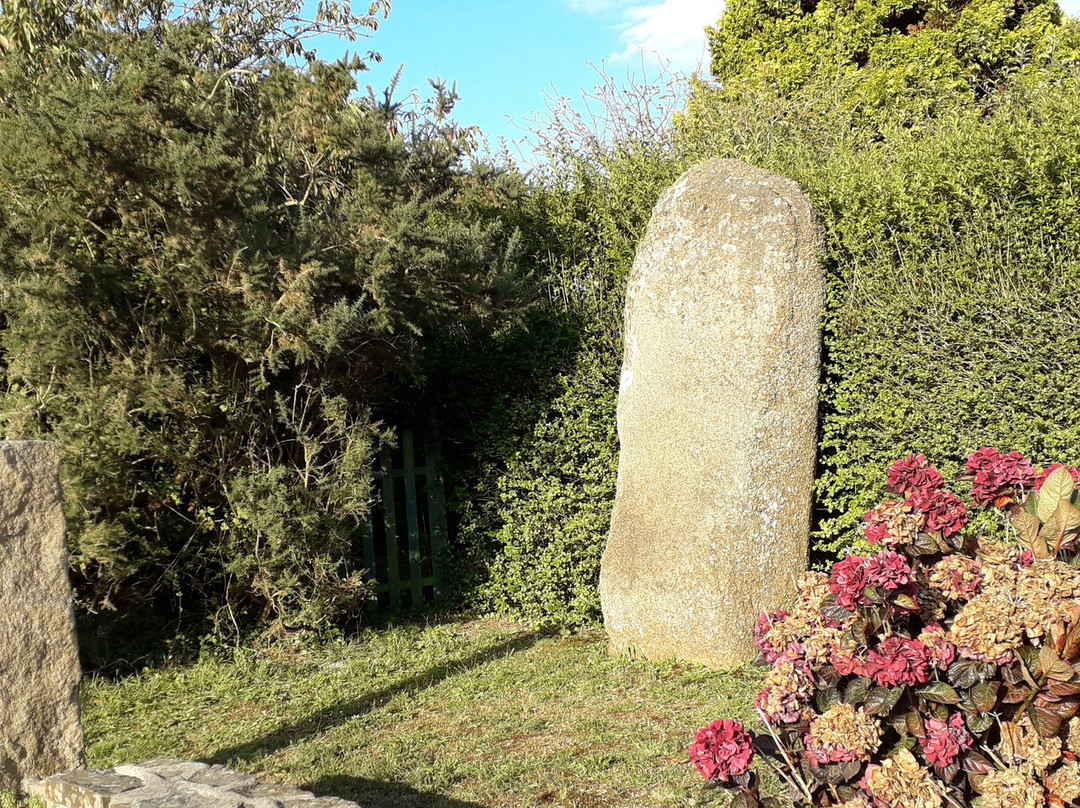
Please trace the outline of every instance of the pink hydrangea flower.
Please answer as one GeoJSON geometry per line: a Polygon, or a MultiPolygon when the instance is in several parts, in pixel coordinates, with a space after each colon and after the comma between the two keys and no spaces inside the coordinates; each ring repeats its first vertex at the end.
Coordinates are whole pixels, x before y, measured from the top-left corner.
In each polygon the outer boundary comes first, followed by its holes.
{"type": "Polygon", "coordinates": [[[830,572],[829,585],[830,591],[836,595],[836,603],[846,609],[854,611],[857,606],[866,602],[862,595],[867,583],[866,558],[853,554],[834,564],[830,572]]]}
{"type": "Polygon", "coordinates": [[[1002,453],[991,447],[984,447],[968,456],[966,466],[967,472],[975,475],[972,491],[973,498],[978,504],[987,505],[993,503],[1011,488],[1017,486],[1030,488],[1036,483],[1036,474],[1030,459],[1024,457],[1018,452],[1002,453]]]}
{"type": "Polygon", "coordinates": [[[928,650],[931,662],[940,670],[946,670],[957,657],[957,647],[947,639],[945,629],[938,623],[934,622],[926,625],[923,630],[917,638],[928,650]]]}
{"type": "Polygon", "coordinates": [[[953,535],[962,529],[968,519],[966,509],[961,500],[955,495],[943,489],[917,491],[908,498],[907,503],[914,509],[926,515],[926,530],[931,531],[939,531],[946,537],[953,535]]]}
{"type": "Polygon", "coordinates": [[[887,475],[889,487],[898,493],[904,493],[908,494],[919,491],[935,490],[943,486],[943,479],[940,473],[929,464],[925,456],[921,454],[912,455],[896,461],[888,468],[887,475]]]}
{"type": "Polygon", "coordinates": [[[880,521],[875,521],[871,520],[872,511],[866,515],[866,525],[864,533],[867,540],[870,544],[886,543],[891,539],[891,535],[888,529],[887,523],[880,521]]]}
{"type": "Polygon", "coordinates": [[[946,722],[930,718],[925,721],[926,736],[919,740],[928,763],[935,766],[944,767],[952,763],[961,752],[971,747],[974,740],[966,728],[962,713],[953,713],[946,722]]]}
{"type": "MultiPolygon", "coordinates": [[[[1051,473],[1059,468],[1063,467],[1064,464],[1059,463],[1050,465],[1041,473],[1036,478],[1033,485],[1035,491],[1039,491],[1045,481],[1051,473]]],[[[1075,467],[1067,467],[1077,486],[1080,486],[1080,471],[1075,467]]]]}
{"type": "Polygon", "coordinates": [[[830,656],[830,664],[843,676],[851,675],[868,676],[866,665],[866,660],[856,655],[855,649],[841,647],[833,645],[830,656]]]}
{"type": "Polygon", "coordinates": [[[774,624],[779,623],[789,616],[789,612],[782,610],[777,610],[773,612],[762,612],[755,626],[753,635],[755,645],[759,650],[766,662],[771,664],[780,656],[781,650],[776,648],[768,639],[767,635],[774,624]]]}
{"type": "Polygon", "coordinates": [[[880,686],[914,685],[926,682],[929,678],[931,657],[928,649],[921,642],[894,635],[890,635],[868,654],[867,669],[870,676],[880,686]]]}
{"type": "Polygon", "coordinates": [[[868,583],[874,586],[889,590],[899,589],[912,581],[912,571],[904,556],[890,550],[869,557],[866,561],[865,572],[868,583]]]}
{"type": "Polygon", "coordinates": [[[743,730],[742,723],[729,719],[715,721],[697,731],[688,751],[690,759],[698,770],[707,781],[723,781],[730,777],[746,773],[754,754],[753,736],[743,730]]]}

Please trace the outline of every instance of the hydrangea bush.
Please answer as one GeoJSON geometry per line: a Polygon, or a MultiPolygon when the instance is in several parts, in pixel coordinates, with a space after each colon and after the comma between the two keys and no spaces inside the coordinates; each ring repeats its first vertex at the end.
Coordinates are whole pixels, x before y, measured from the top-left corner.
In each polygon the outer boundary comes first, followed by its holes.
{"type": "Polygon", "coordinates": [[[964,481],[970,483],[972,506],[993,509],[1001,516],[1010,542],[971,534],[967,507],[921,454],[895,462],[888,470],[888,499],[866,514],[864,530],[876,553],[846,556],[825,573],[807,572],[798,580],[796,602],[788,609],[762,615],[753,633],[763,664],[771,667],[755,705],[766,732],[752,732],[734,720],[716,721],[696,732],[689,759],[710,784],[733,792],[732,808],[781,805],[777,797],[762,797],[750,761],[755,758],[772,767],[788,787],[795,804],[852,808],[1061,808],[1080,805],[1080,561],[1076,540],[1080,530],[1080,470],[1055,464],[1040,472],[1021,454],[983,448],[968,456],[964,481]]]}

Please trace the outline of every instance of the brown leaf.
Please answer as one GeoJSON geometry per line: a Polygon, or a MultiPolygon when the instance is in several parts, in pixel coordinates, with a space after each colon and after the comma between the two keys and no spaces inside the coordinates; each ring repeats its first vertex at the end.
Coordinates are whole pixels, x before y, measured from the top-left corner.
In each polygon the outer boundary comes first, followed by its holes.
{"type": "Polygon", "coordinates": [[[1032,725],[1041,738],[1048,739],[1057,735],[1060,729],[1062,722],[1062,718],[1048,706],[1035,705],[1028,713],[1030,717],[1032,725]]]}
{"type": "Polygon", "coordinates": [[[1066,527],[1066,530],[1072,530],[1080,528],[1080,509],[1067,500],[1065,500],[1059,506],[1059,510],[1063,510],[1066,527]]]}
{"type": "Polygon", "coordinates": [[[1016,531],[1022,544],[1030,548],[1033,540],[1037,538],[1041,525],[1039,518],[1035,515],[1024,511],[1020,511],[1013,516],[1012,525],[1016,531]]]}
{"type": "Polygon", "coordinates": [[[1064,697],[1076,695],[1080,695],[1080,682],[1051,682],[1047,688],[1047,692],[1056,697],[1064,697]]]}
{"type": "Polygon", "coordinates": [[[921,738],[925,738],[925,727],[921,715],[915,710],[905,713],[905,723],[907,731],[914,736],[921,738]]]}
{"type": "Polygon", "coordinates": [[[1065,682],[1073,678],[1074,672],[1072,666],[1065,662],[1051,646],[1047,645],[1042,647],[1039,653],[1039,669],[1042,675],[1054,681],[1065,682]]]}
{"type": "Polygon", "coordinates": [[[962,764],[964,771],[976,774],[988,774],[996,769],[995,765],[979,752],[972,751],[964,755],[962,764]]]}
{"type": "Polygon", "coordinates": [[[1031,693],[1031,688],[1025,685],[1019,686],[1008,686],[1002,699],[1003,703],[1008,704],[1019,704],[1026,700],[1031,693]]]}

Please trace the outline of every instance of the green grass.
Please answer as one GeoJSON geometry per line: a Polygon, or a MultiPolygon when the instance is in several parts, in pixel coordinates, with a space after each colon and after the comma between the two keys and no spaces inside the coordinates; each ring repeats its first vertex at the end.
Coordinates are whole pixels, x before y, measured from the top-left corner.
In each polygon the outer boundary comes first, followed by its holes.
{"type": "Polygon", "coordinates": [[[99,768],[160,756],[210,761],[353,800],[371,808],[446,808],[542,806],[646,806],[727,805],[722,793],[701,791],[701,779],[685,761],[685,748],[695,728],[716,717],[749,719],[762,674],[750,667],[723,674],[676,663],[656,664],[607,656],[602,635],[547,636],[502,620],[474,620],[373,630],[352,641],[338,641],[311,648],[268,648],[237,652],[233,659],[206,658],[192,665],[152,669],[117,681],[89,677],[82,688],[89,766],[99,768]]]}

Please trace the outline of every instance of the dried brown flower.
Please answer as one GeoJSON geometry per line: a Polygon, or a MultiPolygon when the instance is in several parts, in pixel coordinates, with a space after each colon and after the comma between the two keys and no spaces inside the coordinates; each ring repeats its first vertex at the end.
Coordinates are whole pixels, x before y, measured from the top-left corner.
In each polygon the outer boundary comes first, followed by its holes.
{"type": "Polygon", "coordinates": [[[831,707],[824,713],[815,717],[811,722],[806,740],[806,748],[811,757],[819,763],[837,762],[854,760],[869,761],[872,755],[879,748],[882,731],[877,720],[849,704],[841,702],[831,707]]]}
{"type": "Polygon", "coordinates": [[[1059,737],[1042,738],[1034,729],[1029,718],[1025,715],[1017,722],[1002,722],[1002,739],[999,750],[1001,757],[1005,762],[1018,770],[1042,775],[1060,759],[1062,742],[1059,737]]]}
{"type": "Polygon", "coordinates": [[[1060,798],[1062,802],[1067,803],[1080,799],[1080,764],[1075,761],[1065,761],[1060,768],[1048,775],[1045,780],[1046,788],[1050,793],[1060,798]]]}
{"type": "Polygon", "coordinates": [[[1022,628],[1016,618],[1016,600],[1005,587],[996,585],[987,589],[967,603],[955,619],[947,635],[948,639],[958,646],[964,655],[1000,663],[1010,661],[1013,657],[1013,651],[1022,644],[1022,628]]]}
{"type": "Polygon", "coordinates": [[[952,600],[969,600],[977,593],[982,577],[979,563],[962,555],[951,555],[942,559],[932,567],[929,576],[929,584],[952,600]]]}
{"type": "Polygon", "coordinates": [[[1038,808],[1044,804],[1044,791],[1031,774],[1014,769],[1005,769],[992,772],[985,777],[980,786],[982,794],[981,808],[1038,808]]]}
{"type": "Polygon", "coordinates": [[[905,502],[886,501],[866,514],[865,520],[867,524],[866,537],[873,543],[880,542],[886,546],[910,545],[914,542],[919,533],[925,527],[926,515],[915,511],[913,507],[905,502]]]}
{"type": "Polygon", "coordinates": [[[861,785],[874,796],[875,800],[890,806],[902,806],[906,808],[941,808],[943,796],[943,788],[939,781],[925,768],[920,765],[910,751],[901,748],[895,755],[883,761],[880,766],[869,765],[861,785]]]}

